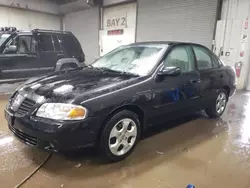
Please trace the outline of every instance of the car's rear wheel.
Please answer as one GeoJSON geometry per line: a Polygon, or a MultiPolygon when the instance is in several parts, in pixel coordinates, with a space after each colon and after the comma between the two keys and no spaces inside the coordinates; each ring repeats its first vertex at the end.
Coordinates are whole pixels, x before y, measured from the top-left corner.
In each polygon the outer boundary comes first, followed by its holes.
{"type": "Polygon", "coordinates": [[[227,103],[228,99],[228,95],[226,91],[223,88],[218,94],[215,100],[211,105],[209,108],[205,109],[206,114],[210,117],[215,118],[219,117],[224,113],[227,103]]]}
{"type": "Polygon", "coordinates": [[[101,136],[100,143],[100,150],[101,154],[106,161],[113,162],[121,161],[130,155],[134,149],[140,137],[140,123],[136,114],[130,111],[124,110],[114,115],[106,124],[101,136]]]}

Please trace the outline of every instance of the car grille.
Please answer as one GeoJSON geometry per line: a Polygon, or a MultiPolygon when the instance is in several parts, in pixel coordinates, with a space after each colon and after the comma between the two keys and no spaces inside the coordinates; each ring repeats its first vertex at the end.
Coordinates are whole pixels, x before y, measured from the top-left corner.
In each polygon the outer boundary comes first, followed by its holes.
{"type": "Polygon", "coordinates": [[[18,138],[24,142],[33,146],[37,146],[37,138],[29,135],[20,131],[12,126],[9,126],[9,128],[14,135],[18,138]]]}
{"type": "Polygon", "coordinates": [[[21,115],[25,115],[32,109],[33,109],[36,103],[36,102],[30,99],[27,98],[26,97],[18,108],[16,112],[17,114],[21,115]]]}

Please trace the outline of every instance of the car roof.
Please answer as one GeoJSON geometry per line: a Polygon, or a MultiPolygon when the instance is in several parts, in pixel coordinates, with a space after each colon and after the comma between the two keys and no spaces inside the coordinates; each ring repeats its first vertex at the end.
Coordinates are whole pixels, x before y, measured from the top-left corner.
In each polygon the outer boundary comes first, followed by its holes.
{"type": "Polygon", "coordinates": [[[189,42],[173,41],[148,41],[146,42],[140,42],[129,44],[132,46],[141,45],[148,46],[153,45],[166,46],[180,44],[188,44],[197,45],[205,47],[206,46],[201,45],[201,44],[189,42]]]}
{"type": "Polygon", "coordinates": [[[22,34],[32,35],[32,32],[30,31],[17,31],[15,32],[17,35],[22,34]]]}
{"type": "Polygon", "coordinates": [[[70,34],[72,33],[68,31],[64,31],[50,30],[40,30],[37,29],[33,30],[29,31],[31,30],[28,31],[20,30],[10,33],[13,34],[11,33],[16,33],[18,35],[33,35],[31,34],[36,33],[51,34],[61,34],[65,35],[70,34]]]}

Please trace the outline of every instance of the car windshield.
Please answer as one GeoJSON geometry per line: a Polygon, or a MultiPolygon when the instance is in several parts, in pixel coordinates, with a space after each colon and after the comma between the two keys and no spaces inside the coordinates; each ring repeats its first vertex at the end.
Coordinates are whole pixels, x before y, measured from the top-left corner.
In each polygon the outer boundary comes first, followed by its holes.
{"type": "Polygon", "coordinates": [[[4,34],[0,35],[0,47],[10,35],[11,34],[4,34]]]}
{"type": "Polygon", "coordinates": [[[92,66],[95,68],[101,68],[107,70],[120,72],[138,75],[140,76],[144,76],[150,73],[150,72],[154,67],[165,50],[167,46],[154,45],[156,46],[126,46],[120,47],[109,53],[105,55],[93,63],[92,66]]]}

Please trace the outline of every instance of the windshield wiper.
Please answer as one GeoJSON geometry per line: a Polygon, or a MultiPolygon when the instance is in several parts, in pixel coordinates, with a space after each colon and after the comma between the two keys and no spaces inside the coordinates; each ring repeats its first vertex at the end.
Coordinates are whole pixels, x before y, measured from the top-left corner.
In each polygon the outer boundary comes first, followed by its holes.
{"type": "Polygon", "coordinates": [[[116,73],[122,74],[135,76],[139,76],[139,74],[138,74],[127,72],[115,70],[104,67],[95,67],[95,68],[105,71],[116,73]]]}

